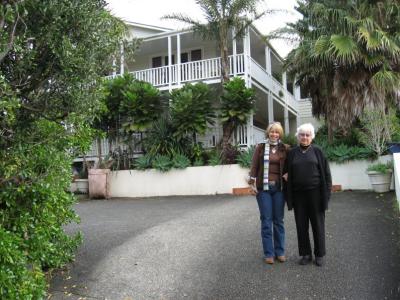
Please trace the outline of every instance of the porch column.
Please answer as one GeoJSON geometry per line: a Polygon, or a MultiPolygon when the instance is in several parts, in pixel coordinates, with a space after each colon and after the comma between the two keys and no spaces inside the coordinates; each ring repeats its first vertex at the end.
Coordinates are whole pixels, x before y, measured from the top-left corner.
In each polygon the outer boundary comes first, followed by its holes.
{"type": "Polygon", "coordinates": [[[286,95],[287,87],[287,76],[286,72],[283,72],[282,75],[282,84],[284,88],[284,92],[286,95]]]}
{"type": "Polygon", "coordinates": [[[294,80],[294,84],[293,82],[294,88],[294,94],[295,100],[299,101],[301,98],[301,90],[299,85],[296,85],[297,78],[295,76],[294,80]]]}
{"type": "Polygon", "coordinates": [[[233,74],[235,78],[237,74],[237,51],[236,36],[235,38],[236,32],[234,27],[232,30],[232,39],[233,63],[233,74]]]}
{"type": "Polygon", "coordinates": [[[271,49],[267,46],[265,46],[265,58],[266,70],[267,74],[271,75],[272,73],[271,56],[271,49]]]}
{"type": "Polygon", "coordinates": [[[171,80],[172,76],[172,53],[171,40],[171,36],[168,36],[168,83],[170,93],[172,89],[172,84],[171,80]]]}
{"type": "Polygon", "coordinates": [[[120,48],[120,73],[121,75],[124,74],[124,49],[123,44],[121,41],[120,48]]]}
{"type": "Polygon", "coordinates": [[[178,87],[180,87],[181,81],[181,49],[180,38],[180,34],[177,34],[176,39],[177,37],[177,66],[176,70],[177,74],[176,73],[177,83],[178,87]]]}
{"type": "Polygon", "coordinates": [[[115,56],[113,56],[112,67],[112,75],[115,76],[116,76],[117,72],[116,74],[116,60],[115,56]]]}
{"type": "Polygon", "coordinates": [[[245,70],[244,75],[247,88],[251,86],[250,75],[251,56],[250,45],[250,32],[248,27],[245,31],[245,34],[243,38],[244,59],[244,68],[245,70]]]}
{"type": "Polygon", "coordinates": [[[267,95],[268,95],[268,122],[271,123],[275,121],[274,119],[273,102],[273,95],[271,91],[269,91],[267,95]]]}
{"type": "Polygon", "coordinates": [[[284,130],[287,135],[289,132],[289,116],[288,105],[285,101],[284,112],[284,130]]]}

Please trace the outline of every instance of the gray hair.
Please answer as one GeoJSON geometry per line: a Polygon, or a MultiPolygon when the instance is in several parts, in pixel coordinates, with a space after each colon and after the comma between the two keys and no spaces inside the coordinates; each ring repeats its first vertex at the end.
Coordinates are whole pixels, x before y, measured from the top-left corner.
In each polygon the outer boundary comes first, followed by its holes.
{"type": "Polygon", "coordinates": [[[315,131],[314,126],[310,123],[306,123],[301,125],[297,128],[297,130],[295,135],[298,139],[298,135],[301,133],[309,133],[311,134],[311,138],[314,139],[315,137],[315,131]]]}

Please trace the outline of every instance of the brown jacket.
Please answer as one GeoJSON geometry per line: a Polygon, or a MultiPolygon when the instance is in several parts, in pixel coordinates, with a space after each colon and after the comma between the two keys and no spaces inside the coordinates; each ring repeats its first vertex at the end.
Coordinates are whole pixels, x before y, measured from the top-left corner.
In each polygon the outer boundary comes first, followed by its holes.
{"type": "MultiPolygon", "coordinates": [[[[257,190],[263,190],[263,183],[264,163],[264,159],[265,143],[261,143],[256,146],[256,148],[252,159],[252,163],[250,171],[250,177],[256,178],[256,184],[257,190]]],[[[290,146],[286,144],[279,143],[277,152],[279,156],[280,160],[280,174],[281,182],[283,181],[282,177],[283,173],[283,170],[288,151],[290,146]]],[[[249,183],[251,184],[254,182],[250,179],[249,183]]],[[[281,189],[283,189],[283,184],[281,184],[281,189]]]]}

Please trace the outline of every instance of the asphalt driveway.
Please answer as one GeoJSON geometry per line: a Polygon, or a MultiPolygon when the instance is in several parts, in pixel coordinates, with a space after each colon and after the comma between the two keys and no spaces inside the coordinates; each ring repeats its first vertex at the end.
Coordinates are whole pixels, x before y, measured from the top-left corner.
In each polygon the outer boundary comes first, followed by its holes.
{"type": "Polygon", "coordinates": [[[297,265],[297,244],[293,212],[286,211],[285,217],[287,262],[267,266],[262,260],[258,209],[254,196],[238,197],[225,195],[188,197],[172,197],[137,199],[121,199],[82,201],[76,205],[76,210],[83,221],[78,225],[68,226],[68,232],[79,230],[84,233],[84,242],[77,252],[76,260],[63,270],[55,273],[50,286],[50,299],[108,299],[112,300],[145,299],[367,299],[400,299],[400,221],[399,214],[394,207],[394,193],[378,194],[367,192],[343,192],[333,194],[330,207],[326,214],[327,248],[326,264],[322,268],[314,265],[302,266],[297,265]]]}

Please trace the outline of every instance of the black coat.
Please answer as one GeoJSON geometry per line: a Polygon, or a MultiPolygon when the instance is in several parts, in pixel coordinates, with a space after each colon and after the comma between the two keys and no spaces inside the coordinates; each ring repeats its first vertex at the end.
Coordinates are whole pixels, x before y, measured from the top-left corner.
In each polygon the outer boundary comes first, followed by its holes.
{"type": "MultiPolygon", "coordinates": [[[[311,145],[316,155],[318,161],[318,165],[319,171],[321,175],[321,183],[320,190],[321,194],[322,207],[324,211],[328,208],[328,203],[330,199],[331,193],[332,183],[331,174],[328,161],[322,151],[319,147],[315,145],[311,145]]],[[[292,171],[293,161],[295,151],[299,151],[299,145],[289,151],[285,164],[284,173],[288,173],[288,180],[286,186],[285,192],[285,196],[289,211],[293,208],[294,199],[293,196],[294,190],[292,185],[293,181],[291,177],[293,173],[292,171]]]]}

